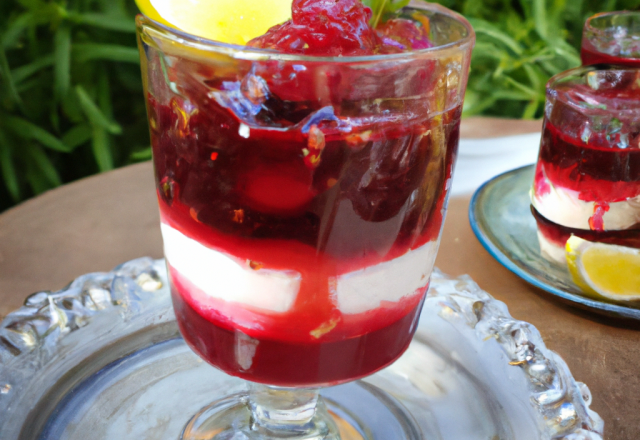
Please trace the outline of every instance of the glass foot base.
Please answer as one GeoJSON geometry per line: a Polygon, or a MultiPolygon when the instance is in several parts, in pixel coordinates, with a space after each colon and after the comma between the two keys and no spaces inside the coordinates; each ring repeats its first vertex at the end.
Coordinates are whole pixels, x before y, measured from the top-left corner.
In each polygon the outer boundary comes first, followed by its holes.
{"type": "MultiPolygon", "coordinates": [[[[363,438],[349,422],[334,413],[330,415],[322,399],[317,399],[315,409],[311,408],[312,416],[298,422],[282,423],[275,427],[266,423],[259,423],[259,419],[252,410],[253,400],[249,392],[233,395],[217,401],[204,408],[189,421],[182,434],[182,440],[261,440],[266,439],[311,440],[363,440],[363,438]]],[[[279,418],[275,413],[274,418],[279,418]]]]}
{"type": "Polygon", "coordinates": [[[282,422],[283,415],[276,411],[272,411],[268,420],[262,418],[266,411],[253,391],[233,394],[217,401],[201,409],[187,424],[182,433],[181,440],[335,440],[371,440],[375,438],[387,438],[397,440],[417,440],[422,438],[413,418],[399,402],[378,388],[364,383],[354,383],[322,390],[322,396],[313,402],[310,414],[304,415],[304,403],[296,408],[300,417],[297,422],[289,420],[282,422]]]}

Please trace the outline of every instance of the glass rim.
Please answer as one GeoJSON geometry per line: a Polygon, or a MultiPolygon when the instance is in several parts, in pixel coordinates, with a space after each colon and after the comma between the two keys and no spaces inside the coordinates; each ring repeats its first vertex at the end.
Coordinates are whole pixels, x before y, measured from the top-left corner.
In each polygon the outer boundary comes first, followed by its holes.
{"type": "MultiPolygon", "coordinates": [[[[556,86],[562,84],[564,80],[568,80],[572,77],[578,78],[583,78],[590,72],[599,71],[603,72],[610,71],[626,71],[637,72],[639,69],[630,66],[610,64],[593,64],[595,65],[579,66],[559,73],[550,78],[545,87],[547,96],[552,90],[556,91],[556,86]]],[[[577,105],[564,99],[560,100],[586,116],[592,116],[596,114],[598,109],[597,107],[592,108],[575,106],[577,105]]],[[[640,113],[640,100],[637,107],[622,109],[616,109],[614,113],[623,114],[632,113],[640,113]]]]}
{"type": "Polygon", "coordinates": [[[619,11],[601,12],[588,17],[585,22],[584,31],[587,31],[602,35],[606,34],[607,30],[602,28],[598,28],[591,25],[592,21],[600,19],[617,15],[638,15],[640,18],[640,11],[623,10],[619,11]]]}
{"type": "Polygon", "coordinates": [[[181,30],[156,21],[143,14],[137,14],[136,23],[139,34],[144,34],[146,29],[150,29],[183,45],[197,48],[205,52],[224,54],[247,60],[295,61],[344,64],[380,61],[399,61],[416,58],[423,55],[436,54],[459,48],[464,50],[468,46],[472,47],[475,41],[475,31],[467,19],[461,15],[441,5],[420,0],[412,0],[407,7],[420,10],[431,11],[447,16],[461,24],[466,31],[466,35],[459,39],[446,44],[424,49],[414,50],[399,53],[337,57],[333,56],[317,56],[281,53],[270,49],[255,48],[242,45],[221,42],[193,35],[181,30]]]}
{"type": "Polygon", "coordinates": [[[630,71],[637,72],[639,68],[618,64],[594,64],[590,65],[582,65],[566,70],[555,75],[550,78],[546,85],[546,89],[549,89],[560,81],[567,78],[567,77],[574,76],[578,77],[591,71],[630,71]]]}

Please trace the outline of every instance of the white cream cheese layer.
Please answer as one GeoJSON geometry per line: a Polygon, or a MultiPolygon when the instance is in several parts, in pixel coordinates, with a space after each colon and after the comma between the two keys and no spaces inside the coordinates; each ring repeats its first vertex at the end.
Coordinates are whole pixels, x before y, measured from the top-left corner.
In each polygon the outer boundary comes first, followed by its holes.
{"type": "Polygon", "coordinates": [[[411,295],[418,289],[426,286],[434,264],[438,246],[437,241],[431,241],[426,244],[392,260],[339,276],[336,280],[335,287],[335,296],[339,310],[345,314],[353,314],[362,313],[380,307],[381,301],[397,302],[404,297],[411,295]]]}
{"type": "Polygon", "coordinates": [[[538,230],[537,235],[541,252],[541,254],[545,259],[559,263],[562,265],[566,265],[565,247],[557,244],[549,240],[538,230]]]}
{"type": "Polygon", "coordinates": [[[265,269],[253,270],[246,262],[205,246],[162,222],[161,226],[165,255],[170,266],[206,294],[217,299],[242,303],[274,312],[286,312],[293,306],[300,288],[301,274],[294,271],[280,271],[265,269]]]}
{"type": "MultiPolygon", "coordinates": [[[[214,249],[205,246],[162,222],[161,229],[164,242],[165,255],[170,266],[200,290],[213,298],[245,304],[275,312],[286,312],[293,306],[300,288],[301,274],[295,271],[279,271],[267,269],[254,270],[244,261],[214,249]]],[[[437,251],[437,241],[432,241],[395,259],[339,276],[330,282],[337,307],[343,314],[353,314],[362,313],[380,307],[382,301],[396,302],[428,284],[437,251]]]]}
{"type": "MultiPolygon", "coordinates": [[[[579,192],[553,185],[545,176],[544,180],[550,186],[550,191],[543,195],[532,193],[531,202],[536,210],[547,219],[555,223],[566,227],[590,230],[589,218],[593,216],[596,202],[588,202],[579,199],[579,192]]],[[[604,230],[623,230],[632,227],[640,222],[640,195],[624,201],[609,203],[609,210],[603,214],[604,230]]]]}

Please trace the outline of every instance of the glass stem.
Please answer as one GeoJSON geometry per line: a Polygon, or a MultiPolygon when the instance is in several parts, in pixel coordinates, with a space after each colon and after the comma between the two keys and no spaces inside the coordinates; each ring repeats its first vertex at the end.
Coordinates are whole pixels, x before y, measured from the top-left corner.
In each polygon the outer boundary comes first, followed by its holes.
{"type": "Polygon", "coordinates": [[[252,414],[251,430],[267,438],[308,439],[336,440],[340,439],[336,426],[319,396],[319,389],[302,389],[275,387],[252,383],[249,392],[249,404],[252,414]]]}

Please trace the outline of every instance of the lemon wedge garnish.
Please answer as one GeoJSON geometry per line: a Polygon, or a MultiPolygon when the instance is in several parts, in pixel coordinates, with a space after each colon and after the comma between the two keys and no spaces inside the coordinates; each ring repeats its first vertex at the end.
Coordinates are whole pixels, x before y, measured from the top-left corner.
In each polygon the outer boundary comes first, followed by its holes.
{"type": "Polygon", "coordinates": [[[152,19],[197,36],[221,42],[244,45],[252,39],[265,34],[270,27],[282,23],[291,18],[291,10],[292,0],[136,0],[136,4],[142,13],[152,19]]]}
{"type": "Polygon", "coordinates": [[[566,253],[568,268],[574,282],[587,294],[596,298],[604,298],[617,301],[640,301],[640,249],[601,243],[590,242],[572,235],[566,243],[566,253]]]}

